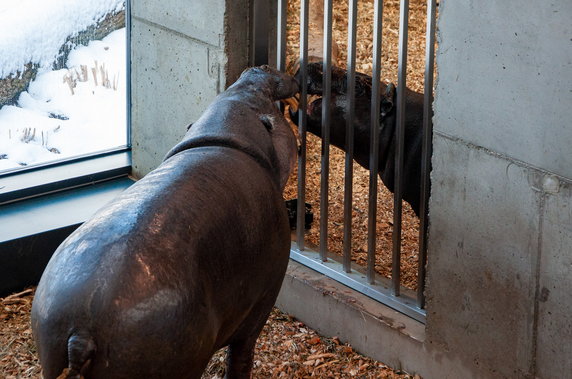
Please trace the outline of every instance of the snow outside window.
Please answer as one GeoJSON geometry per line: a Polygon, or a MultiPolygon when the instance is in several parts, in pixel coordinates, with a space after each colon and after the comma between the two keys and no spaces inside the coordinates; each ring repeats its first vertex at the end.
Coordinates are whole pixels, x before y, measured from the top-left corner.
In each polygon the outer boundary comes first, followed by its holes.
{"type": "Polygon", "coordinates": [[[111,150],[127,146],[127,105],[125,4],[123,0],[20,0],[0,2],[0,175],[15,170],[111,150]]]}

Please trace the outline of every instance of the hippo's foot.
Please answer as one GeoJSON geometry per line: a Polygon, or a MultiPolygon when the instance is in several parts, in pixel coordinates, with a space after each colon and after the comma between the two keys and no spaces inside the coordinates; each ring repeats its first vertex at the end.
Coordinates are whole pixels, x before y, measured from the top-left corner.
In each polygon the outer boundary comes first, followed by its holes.
{"type": "MultiPolygon", "coordinates": [[[[285,201],[291,230],[297,229],[297,205],[298,199],[293,199],[285,201]]],[[[305,203],[304,225],[304,229],[309,230],[312,224],[314,215],[313,216],[312,208],[311,204],[305,203]]]]}

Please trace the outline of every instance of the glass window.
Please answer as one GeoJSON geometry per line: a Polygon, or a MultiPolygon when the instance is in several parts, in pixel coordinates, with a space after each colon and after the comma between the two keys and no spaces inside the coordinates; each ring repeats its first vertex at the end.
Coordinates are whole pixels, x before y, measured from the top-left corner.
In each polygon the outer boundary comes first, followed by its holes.
{"type": "Polygon", "coordinates": [[[127,101],[128,89],[126,77],[127,66],[125,14],[126,5],[124,0],[21,0],[0,2],[0,175],[73,158],[121,149],[128,147],[127,101]]]}

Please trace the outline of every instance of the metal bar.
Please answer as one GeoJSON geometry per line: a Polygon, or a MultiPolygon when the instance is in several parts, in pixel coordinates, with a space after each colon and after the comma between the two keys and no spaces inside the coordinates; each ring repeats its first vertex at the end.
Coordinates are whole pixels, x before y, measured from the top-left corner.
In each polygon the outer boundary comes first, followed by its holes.
{"type": "Polygon", "coordinates": [[[308,50],[308,4],[309,0],[301,0],[300,9],[300,73],[300,97],[298,117],[299,117],[298,128],[300,139],[300,153],[298,159],[298,185],[297,189],[298,193],[297,198],[297,228],[296,232],[297,238],[297,243],[300,250],[304,250],[305,214],[305,195],[306,173],[306,143],[307,103],[307,72],[308,50]]]}
{"type": "Polygon", "coordinates": [[[252,61],[255,66],[263,65],[268,63],[268,49],[269,45],[268,36],[269,30],[268,26],[269,8],[268,0],[253,0],[253,9],[252,13],[253,17],[252,31],[253,53],[252,61]]]}
{"type": "Polygon", "coordinates": [[[433,99],[433,84],[435,37],[436,11],[436,0],[427,0],[427,7],[426,50],[424,82],[424,100],[423,123],[422,157],[421,170],[421,188],[420,211],[419,248],[417,303],[419,308],[424,308],[425,304],[424,287],[425,289],[427,250],[428,228],[428,203],[430,192],[430,161],[432,153],[432,141],[433,127],[431,118],[432,114],[431,110],[433,99]]]}
{"type": "Polygon", "coordinates": [[[356,269],[349,273],[345,273],[341,264],[332,259],[326,262],[322,262],[319,254],[309,249],[302,251],[298,249],[295,243],[293,243],[290,252],[290,258],[343,284],[412,318],[420,322],[425,323],[426,319],[426,312],[416,306],[415,296],[415,292],[410,290],[404,289],[404,294],[399,297],[394,297],[389,288],[389,280],[379,277],[376,284],[370,284],[365,275],[356,269]]]}
{"type": "Polygon", "coordinates": [[[131,111],[132,107],[131,84],[131,15],[131,0],[127,0],[125,4],[125,16],[126,38],[126,90],[127,94],[126,99],[126,143],[129,148],[131,148],[132,132],[131,123],[132,125],[132,118],[131,111]]]}
{"type": "Polygon", "coordinates": [[[322,148],[321,171],[320,213],[320,256],[323,261],[327,261],[328,223],[329,196],[329,164],[330,142],[330,109],[329,105],[331,100],[331,50],[332,28],[332,0],[324,0],[324,14],[323,67],[323,91],[322,114],[322,148]]]}
{"type": "Polygon", "coordinates": [[[127,175],[131,172],[131,152],[124,148],[110,151],[99,155],[93,154],[70,160],[35,167],[26,171],[11,172],[0,177],[0,204],[10,203],[61,191],[79,187],[127,175]]]}
{"type": "Polygon", "coordinates": [[[348,48],[347,53],[348,57],[347,66],[347,95],[348,99],[347,108],[346,143],[345,168],[344,209],[343,254],[343,267],[345,272],[351,272],[351,256],[352,234],[352,208],[353,186],[353,166],[354,144],[355,80],[356,46],[357,5],[357,0],[350,0],[348,12],[348,48]]]}
{"type": "Polygon", "coordinates": [[[400,22],[399,37],[398,62],[397,112],[396,123],[397,130],[395,143],[397,144],[396,148],[395,165],[396,166],[395,175],[394,210],[393,241],[392,272],[392,290],[395,296],[400,296],[400,275],[401,235],[403,178],[404,144],[405,129],[404,125],[405,121],[405,103],[406,81],[407,55],[408,25],[409,0],[401,0],[400,5],[400,22]]]}
{"type": "Polygon", "coordinates": [[[277,41],[277,69],[284,72],[286,69],[286,36],[287,14],[287,0],[278,0],[277,41]]]}
{"type": "MultiPolygon", "coordinates": [[[[286,72],[286,36],[287,14],[287,0],[277,0],[277,21],[276,60],[276,66],[279,71],[286,72]]],[[[276,104],[280,112],[283,113],[285,108],[282,102],[278,101],[276,104]]]]}
{"type": "Polygon", "coordinates": [[[371,107],[370,166],[369,189],[368,218],[368,240],[367,279],[370,284],[375,283],[375,269],[376,235],[377,195],[379,156],[380,107],[381,54],[382,38],[382,24],[383,4],[383,0],[375,0],[374,7],[374,27],[373,50],[372,84],[371,107]]]}

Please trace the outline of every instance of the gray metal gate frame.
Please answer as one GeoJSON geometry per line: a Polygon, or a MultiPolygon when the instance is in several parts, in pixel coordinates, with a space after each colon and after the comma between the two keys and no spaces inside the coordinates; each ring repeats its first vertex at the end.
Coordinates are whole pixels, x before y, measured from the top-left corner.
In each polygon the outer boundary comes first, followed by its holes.
{"type": "MultiPolygon", "coordinates": [[[[353,111],[355,100],[354,88],[355,76],[357,0],[349,0],[347,69],[348,73],[348,121],[346,141],[344,203],[344,241],[342,262],[329,258],[327,249],[328,229],[328,184],[330,134],[329,130],[330,110],[324,106],[322,117],[322,145],[320,206],[320,238],[319,251],[313,251],[305,246],[304,229],[306,170],[306,116],[308,44],[309,0],[300,0],[300,64],[301,86],[300,92],[299,133],[301,142],[298,169],[297,225],[296,238],[291,247],[290,258],[421,322],[425,322],[426,316],[424,295],[427,255],[429,182],[432,133],[431,106],[433,99],[433,81],[436,13],[436,0],[427,0],[426,54],[425,59],[421,194],[418,281],[418,293],[400,286],[400,275],[401,231],[405,103],[404,92],[399,88],[405,88],[408,34],[409,0],[400,0],[400,17],[398,63],[397,113],[396,186],[394,194],[394,206],[392,268],[392,276],[390,280],[376,274],[374,268],[376,245],[377,180],[380,112],[381,52],[383,0],[374,0],[374,27],[371,112],[370,170],[368,216],[368,257],[365,272],[359,266],[351,264],[351,221],[353,158],[353,111]]],[[[268,63],[268,2],[263,0],[253,0],[253,64],[268,63]]],[[[324,77],[323,104],[330,104],[331,89],[332,0],[324,0],[324,77]]],[[[277,69],[286,71],[286,24],[287,0],[277,0],[277,69]]]]}

